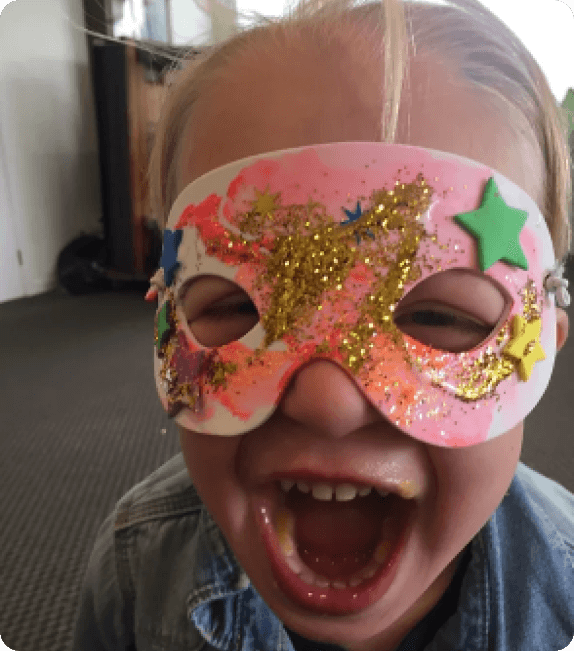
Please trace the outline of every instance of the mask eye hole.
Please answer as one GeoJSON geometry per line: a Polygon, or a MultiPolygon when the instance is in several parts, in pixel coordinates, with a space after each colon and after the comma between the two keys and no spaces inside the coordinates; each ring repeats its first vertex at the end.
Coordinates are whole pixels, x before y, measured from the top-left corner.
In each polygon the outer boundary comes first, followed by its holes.
{"type": "Polygon", "coordinates": [[[393,320],[399,330],[422,343],[447,352],[463,352],[472,350],[482,345],[496,333],[507,318],[512,305],[512,299],[507,291],[492,278],[468,269],[452,269],[430,276],[421,282],[402,298],[394,310],[393,320]]]}
{"type": "Polygon", "coordinates": [[[238,285],[226,279],[216,276],[201,276],[182,289],[180,301],[190,329],[196,340],[205,347],[218,347],[240,339],[250,331],[259,321],[259,314],[255,305],[246,292],[238,285]]]}

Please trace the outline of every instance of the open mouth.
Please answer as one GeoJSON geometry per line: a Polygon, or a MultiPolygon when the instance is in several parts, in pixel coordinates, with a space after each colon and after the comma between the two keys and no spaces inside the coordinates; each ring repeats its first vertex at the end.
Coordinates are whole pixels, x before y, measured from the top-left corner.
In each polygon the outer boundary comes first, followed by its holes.
{"type": "Polygon", "coordinates": [[[416,510],[416,501],[372,487],[347,484],[310,483],[303,481],[284,480],[276,482],[267,497],[254,500],[255,514],[275,579],[278,585],[289,598],[300,606],[325,614],[343,615],[358,611],[379,600],[393,582],[416,510]]]}

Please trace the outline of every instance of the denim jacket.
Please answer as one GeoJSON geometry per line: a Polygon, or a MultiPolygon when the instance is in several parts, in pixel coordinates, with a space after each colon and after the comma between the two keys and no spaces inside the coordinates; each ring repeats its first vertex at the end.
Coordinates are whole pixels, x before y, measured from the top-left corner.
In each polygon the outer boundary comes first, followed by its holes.
{"type": "MultiPolygon", "coordinates": [[[[190,481],[181,453],[128,492],[101,526],[87,569],[76,626],[73,651],[194,651],[293,651],[293,644],[281,621],[266,605],[237,561],[225,538],[203,505],[190,481]]],[[[469,545],[469,560],[464,571],[456,612],[441,625],[431,642],[422,647],[416,627],[399,646],[400,651],[556,651],[566,648],[574,636],[574,496],[561,486],[519,463],[509,490],[496,511],[469,545]]]]}

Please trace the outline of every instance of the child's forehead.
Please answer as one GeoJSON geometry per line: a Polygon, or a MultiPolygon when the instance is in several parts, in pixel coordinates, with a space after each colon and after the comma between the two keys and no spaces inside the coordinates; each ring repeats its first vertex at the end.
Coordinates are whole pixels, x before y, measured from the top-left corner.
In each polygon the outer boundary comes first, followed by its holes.
{"type": "MultiPolygon", "coordinates": [[[[272,58],[259,60],[248,68],[235,65],[230,75],[213,82],[200,97],[185,128],[177,173],[177,194],[191,181],[209,171],[227,163],[264,152],[315,144],[350,141],[380,141],[381,96],[375,85],[361,84],[365,69],[357,67],[355,79],[342,79],[341,70],[310,60],[306,67],[297,62],[278,61],[272,58]],[[289,70],[289,75],[276,73],[289,70]]],[[[541,204],[543,169],[543,159],[536,145],[525,137],[516,138],[501,107],[463,82],[458,74],[436,59],[427,58],[412,61],[402,96],[395,142],[450,152],[485,164],[507,176],[541,204]]]]}

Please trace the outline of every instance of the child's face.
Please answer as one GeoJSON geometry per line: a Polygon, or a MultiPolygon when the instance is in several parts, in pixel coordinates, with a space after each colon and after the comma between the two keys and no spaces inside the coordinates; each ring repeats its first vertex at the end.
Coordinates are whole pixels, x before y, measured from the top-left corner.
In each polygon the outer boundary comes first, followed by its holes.
{"type": "MultiPolygon", "coordinates": [[[[280,404],[269,420],[245,435],[229,437],[203,435],[180,428],[182,451],[196,488],[261,596],[287,626],[312,639],[335,642],[354,650],[393,649],[407,632],[433,607],[451,581],[460,554],[498,506],[513,477],[522,446],[523,424],[488,442],[462,449],[437,448],[405,435],[374,410],[352,380],[335,365],[321,359],[301,369],[287,389],[280,404]],[[390,482],[411,482],[415,491],[413,524],[390,586],[378,601],[351,614],[326,614],[309,609],[287,596],[274,578],[254,511],[254,499],[268,491],[273,479],[297,470],[302,476],[314,470],[333,476],[346,472],[368,484],[381,477],[390,482]]],[[[178,190],[203,173],[228,162],[262,152],[326,142],[377,140],[380,109],[374,83],[355,84],[354,79],[369,76],[357,66],[322,66],[310,60],[282,61],[280,56],[276,62],[260,59],[254,70],[237,66],[232,82],[218,85],[200,99],[185,136],[178,171],[178,190]]],[[[397,142],[455,153],[496,168],[540,201],[542,166],[541,154],[527,142],[516,143],[494,112],[478,96],[457,88],[443,68],[427,63],[413,66],[410,82],[411,93],[402,101],[410,106],[410,124],[405,114],[400,115],[397,142]]],[[[224,279],[214,279],[202,292],[213,292],[214,301],[226,291],[224,279]]],[[[208,325],[210,332],[235,326],[219,322],[208,325]]]]}

